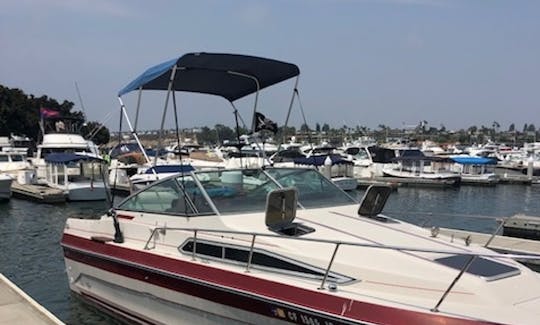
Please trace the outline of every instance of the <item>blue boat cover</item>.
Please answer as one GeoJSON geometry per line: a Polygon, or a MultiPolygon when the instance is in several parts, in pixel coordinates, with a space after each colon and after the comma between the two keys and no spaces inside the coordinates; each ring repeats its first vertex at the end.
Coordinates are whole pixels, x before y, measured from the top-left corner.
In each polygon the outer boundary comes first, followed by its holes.
{"type": "Polygon", "coordinates": [[[159,165],[147,169],[144,174],[151,174],[155,173],[153,172],[154,170],[157,174],[164,173],[188,173],[195,170],[193,166],[189,165],[159,165]]]}
{"type": "Polygon", "coordinates": [[[176,65],[177,66],[172,90],[210,94],[223,97],[231,102],[272,85],[296,76],[300,73],[299,69],[296,65],[280,61],[258,57],[233,54],[203,53],[188,53],[177,59],[170,60],[150,68],[118,92],[118,97],[137,89],[158,90],[168,90],[171,73],[176,65]]]}
{"type": "Polygon", "coordinates": [[[167,155],[165,154],[171,153],[171,151],[164,149],[160,149],[159,152],[157,150],[153,149],[145,149],[146,154],[150,157],[153,157],[157,155],[160,156],[167,155]]]}
{"type": "Polygon", "coordinates": [[[497,164],[497,162],[495,159],[482,157],[468,156],[454,156],[456,157],[451,157],[452,160],[457,163],[465,165],[486,165],[491,164],[489,165],[497,164]]]}
{"type": "Polygon", "coordinates": [[[81,155],[73,153],[50,153],[44,157],[44,159],[47,163],[58,164],[68,164],[73,162],[86,161],[102,161],[102,159],[85,155],[81,155]]]}
{"type": "Polygon", "coordinates": [[[344,159],[338,155],[321,155],[319,156],[315,156],[300,158],[294,158],[294,163],[297,164],[305,165],[320,166],[324,165],[324,161],[325,161],[327,157],[330,157],[332,161],[332,165],[349,164],[351,165],[355,163],[344,159]]]}

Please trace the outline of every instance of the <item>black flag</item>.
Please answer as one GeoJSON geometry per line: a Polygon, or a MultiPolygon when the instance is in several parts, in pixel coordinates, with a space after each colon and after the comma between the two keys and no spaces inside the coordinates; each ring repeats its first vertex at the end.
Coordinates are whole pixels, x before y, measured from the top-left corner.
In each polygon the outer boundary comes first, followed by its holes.
{"type": "Polygon", "coordinates": [[[276,123],[269,119],[265,117],[266,116],[261,113],[257,112],[255,112],[255,132],[257,132],[261,130],[267,130],[272,132],[275,134],[277,133],[278,129],[277,123],[276,123]]]}

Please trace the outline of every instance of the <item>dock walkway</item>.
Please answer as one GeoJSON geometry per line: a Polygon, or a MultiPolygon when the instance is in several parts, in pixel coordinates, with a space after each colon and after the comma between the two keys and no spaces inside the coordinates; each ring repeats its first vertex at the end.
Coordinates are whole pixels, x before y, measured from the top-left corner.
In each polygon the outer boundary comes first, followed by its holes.
{"type": "Polygon", "coordinates": [[[43,185],[27,184],[20,184],[17,182],[12,182],[12,190],[13,196],[25,199],[33,200],[44,203],[62,203],[66,201],[66,196],[61,190],[48,187],[43,185]]]}
{"type": "Polygon", "coordinates": [[[38,325],[45,324],[65,324],[20,289],[8,279],[4,275],[0,274],[0,325],[23,324],[34,324],[38,325]]]}

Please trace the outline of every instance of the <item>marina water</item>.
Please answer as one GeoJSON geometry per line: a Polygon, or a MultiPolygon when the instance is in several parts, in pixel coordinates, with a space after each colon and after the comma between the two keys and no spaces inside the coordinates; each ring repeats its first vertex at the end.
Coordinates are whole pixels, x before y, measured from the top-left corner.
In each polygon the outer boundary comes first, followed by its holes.
{"type": "MultiPolygon", "coordinates": [[[[65,221],[68,217],[98,218],[110,207],[104,202],[73,202],[60,205],[41,204],[12,198],[9,202],[0,203],[0,271],[46,308],[68,324],[84,324],[117,323],[114,319],[81,301],[69,291],[60,241],[65,221]]],[[[465,229],[489,233],[493,232],[497,227],[497,222],[493,219],[484,217],[506,217],[519,213],[540,217],[540,186],[499,185],[495,187],[485,187],[463,186],[457,189],[434,189],[403,187],[392,193],[383,212],[388,215],[414,224],[465,229]]],[[[355,194],[361,199],[364,191],[359,191],[355,194]]]]}

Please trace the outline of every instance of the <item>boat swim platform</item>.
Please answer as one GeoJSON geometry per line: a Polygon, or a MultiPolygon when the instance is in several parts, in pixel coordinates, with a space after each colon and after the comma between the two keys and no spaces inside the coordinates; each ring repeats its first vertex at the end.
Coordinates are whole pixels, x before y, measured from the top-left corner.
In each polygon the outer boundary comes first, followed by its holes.
{"type": "Polygon", "coordinates": [[[63,191],[49,187],[44,185],[32,184],[21,184],[17,182],[12,182],[12,192],[14,197],[31,200],[37,201],[43,203],[62,203],[66,202],[66,197],[63,191]]]}
{"type": "Polygon", "coordinates": [[[19,288],[2,274],[0,272],[0,325],[23,324],[34,324],[38,325],[45,324],[64,324],[64,323],[19,288]]]}
{"type": "MultiPolygon", "coordinates": [[[[500,235],[496,235],[488,246],[489,248],[502,253],[520,254],[527,255],[540,255],[540,241],[500,235]]],[[[464,230],[448,228],[439,228],[439,234],[440,234],[452,237],[454,241],[465,241],[468,237],[470,241],[469,242],[484,246],[493,235],[490,234],[464,230]]],[[[540,260],[525,261],[530,264],[540,265],[540,260]]]]}

